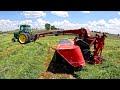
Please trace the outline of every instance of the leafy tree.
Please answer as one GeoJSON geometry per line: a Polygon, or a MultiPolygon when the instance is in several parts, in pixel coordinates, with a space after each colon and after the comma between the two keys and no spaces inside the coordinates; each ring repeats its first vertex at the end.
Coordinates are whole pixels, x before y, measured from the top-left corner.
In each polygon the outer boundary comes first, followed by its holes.
{"type": "Polygon", "coordinates": [[[58,29],[54,26],[51,26],[51,30],[53,30],[58,29]]]}
{"type": "Polygon", "coordinates": [[[50,30],[51,26],[49,23],[46,23],[45,25],[45,29],[48,30],[50,30]]]}

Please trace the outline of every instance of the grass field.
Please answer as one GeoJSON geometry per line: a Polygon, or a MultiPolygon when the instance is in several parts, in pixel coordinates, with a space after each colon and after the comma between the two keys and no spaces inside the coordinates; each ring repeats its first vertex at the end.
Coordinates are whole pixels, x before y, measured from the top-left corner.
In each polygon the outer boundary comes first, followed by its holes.
{"type": "MultiPolygon", "coordinates": [[[[10,41],[13,36],[12,34],[0,34],[0,79],[35,79],[39,78],[42,73],[46,72],[46,70],[49,64],[52,59],[54,52],[54,50],[50,47],[54,47],[55,48],[59,42],[60,39],[65,38],[69,38],[73,39],[75,36],[68,35],[54,36],[47,36],[43,38],[41,38],[34,43],[34,42],[29,43],[24,45],[22,45],[17,42],[14,43],[10,41]]],[[[77,78],[86,79],[120,79],[120,38],[114,37],[116,38],[108,36],[105,41],[105,47],[103,51],[103,56],[105,59],[105,60],[102,64],[96,65],[91,65],[89,64],[80,71],[75,72],[75,73],[77,76],[77,78]]],[[[59,76],[55,78],[59,78],[57,79],[66,78],[64,79],[68,78],[66,77],[59,76]]],[[[52,75],[54,74],[49,74],[52,75]]],[[[64,76],[66,75],[65,73],[64,76]]],[[[49,75],[48,76],[49,78],[49,75]]]]}

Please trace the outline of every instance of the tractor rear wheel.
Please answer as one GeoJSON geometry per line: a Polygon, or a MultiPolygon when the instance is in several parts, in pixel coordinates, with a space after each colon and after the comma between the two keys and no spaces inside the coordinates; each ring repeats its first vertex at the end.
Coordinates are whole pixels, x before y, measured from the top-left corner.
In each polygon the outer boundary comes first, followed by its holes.
{"type": "Polygon", "coordinates": [[[32,36],[30,33],[26,33],[28,37],[28,42],[27,43],[31,42],[32,36]]]}
{"type": "Polygon", "coordinates": [[[29,39],[27,33],[20,33],[18,40],[21,44],[25,44],[28,43],[29,39]]]}

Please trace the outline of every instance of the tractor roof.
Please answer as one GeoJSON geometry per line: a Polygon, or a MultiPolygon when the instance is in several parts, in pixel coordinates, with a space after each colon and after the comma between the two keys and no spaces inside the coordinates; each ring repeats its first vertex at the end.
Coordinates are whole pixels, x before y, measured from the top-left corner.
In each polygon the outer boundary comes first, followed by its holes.
{"type": "Polygon", "coordinates": [[[30,27],[30,25],[23,24],[21,25],[19,26],[26,26],[30,27]]]}

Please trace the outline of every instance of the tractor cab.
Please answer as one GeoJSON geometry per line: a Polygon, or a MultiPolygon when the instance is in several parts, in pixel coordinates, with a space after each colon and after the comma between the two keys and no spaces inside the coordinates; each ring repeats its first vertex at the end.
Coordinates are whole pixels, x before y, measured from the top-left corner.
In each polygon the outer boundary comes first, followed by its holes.
{"type": "Polygon", "coordinates": [[[27,33],[31,33],[32,32],[31,27],[30,25],[20,25],[20,33],[23,32],[27,33]]]}

